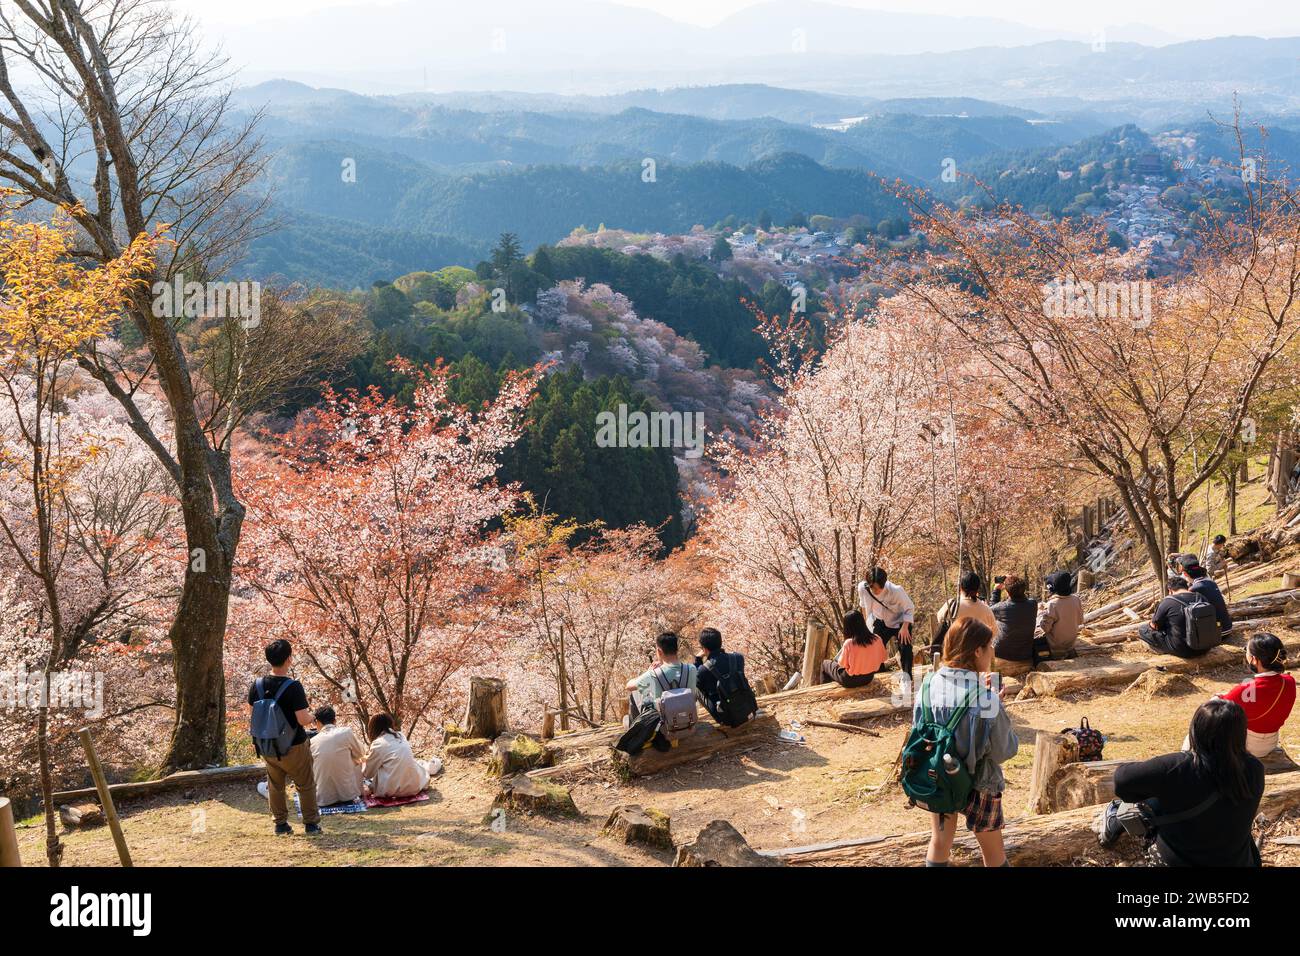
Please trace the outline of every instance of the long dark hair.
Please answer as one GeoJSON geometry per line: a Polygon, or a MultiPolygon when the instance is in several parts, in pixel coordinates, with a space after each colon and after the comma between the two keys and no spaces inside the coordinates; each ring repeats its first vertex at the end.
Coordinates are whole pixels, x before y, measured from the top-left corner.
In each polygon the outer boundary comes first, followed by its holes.
{"type": "Polygon", "coordinates": [[[1244,711],[1236,702],[1214,697],[1200,706],[1192,717],[1189,733],[1189,746],[1194,761],[1214,778],[1217,788],[1224,797],[1237,803],[1254,798],[1247,772],[1247,719],[1244,711]]]}
{"type": "Polygon", "coordinates": [[[367,726],[367,733],[370,740],[374,741],[386,732],[396,737],[398,733],[395,729],[392,717],[385,713],[372,715],[367,726]]]}
{"type": "Polygon", "coordinates": [[[872,642],[879,639],[878,635],[868,629],[862,611],[854,609],[842,617],[842,626],[844,637],[859,645],[868,645],[872,642]]]}

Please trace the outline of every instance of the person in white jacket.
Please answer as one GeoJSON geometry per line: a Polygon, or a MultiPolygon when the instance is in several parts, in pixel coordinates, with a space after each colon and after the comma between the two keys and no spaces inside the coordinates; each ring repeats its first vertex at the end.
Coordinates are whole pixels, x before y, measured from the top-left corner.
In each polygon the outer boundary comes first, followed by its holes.
{"type": "Polygon", "coordinates": [[[356,732],[349,727],[340,727],[336,722],[336,714],[332,707],[325,706],[317,710],[315,716],[322,729],[310,739],[313,772],[315,777],[318,803],[322,806],[354,802],[362,795],[364,782],[362,768],[367,751],[356,732]]]}
{"type": "Polygon", "coordinates": [[[891,640],[895,640],[903,675],[901,689],[904,694],[910,694],[913,662],[912,633],[916,606],[904,589],[896,583],[889,581],[886,571],[878,566],[871,570],[868,578],[857,585],[857,596],[869,629],[886,644],[891,640]]]}
{"type": "Polygon", "coordinates": [[[377,714],[370,718],[367,729],[370,745],[365,761],[364,774],[368,782],[367,789],[371,796],[392,798],[412,796],[424,790],[428,785],[430,777],[427,766],[415,758],[409,743],[401,733],[394,728],[392,718],[386,714],[377,714]]]}

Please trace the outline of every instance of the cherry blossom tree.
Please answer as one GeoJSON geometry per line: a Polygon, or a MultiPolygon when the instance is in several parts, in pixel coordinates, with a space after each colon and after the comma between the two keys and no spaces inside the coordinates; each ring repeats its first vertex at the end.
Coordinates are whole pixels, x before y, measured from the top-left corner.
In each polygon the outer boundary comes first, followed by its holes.
{"type": "MultiPolygon", "coordinates": [[[[465,667],[494,660],[510,629],[495,608],[509,604],[513,581],[495,524],[519,502],[519,490],[496,481],[500,453],[516,440],[539,373],[508,375],[497,398],[476,412],[448,400],[449,373],[442,367],[416,369],[401,361],[396,366],[414,378],[415,390],[409,408],[379,394],[328,394],[320,412],[306,414],[287,437],[281,460],[262,468],[248,483],[250,545],[241,574],[261,598],[238,625],[247,646],[260,645],[277,636],[292,640],[299,665],[306,664],[337,701],[349,703],[361,722],[378,712],[388,712],[410,737],[451,710],[445,693],[465,667]]],[[[249,670],[256,657],[246,654],[249,670]]]]}

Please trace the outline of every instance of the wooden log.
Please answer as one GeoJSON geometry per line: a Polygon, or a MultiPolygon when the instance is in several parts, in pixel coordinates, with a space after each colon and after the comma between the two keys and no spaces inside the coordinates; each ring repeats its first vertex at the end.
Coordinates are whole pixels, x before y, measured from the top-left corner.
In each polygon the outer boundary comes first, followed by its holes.
{"type": "Polygon", "coordinates": [[[1066,734],[1055,734],[1040,731],[1036,734],[1028,807],[1028,813],[1040,814],[1051,812],[1048,785],[1062,766],[1078,761],[1079,755],[1078,743],[1074,736],[1066,734]]]}
{"type": "Polygon", "coordinates": [[[73,805],[64,805],[59,807],[59,817],[68,828],[86,828],[104,824],[104,814],[100,807],[92,802],[73,805]]]}
{"type": "Polygon", "coordinates": [[[0,868],[11,868],[22,867],[18,846],[12,806],[10,799],[6,797],[0,797],[0,868]]]}
{"type": "Polygon", "coordinates": [[[630,756],[617,751],[612,751],[612,757],[619,771],[632,778],[649,776],[682,764],[719,755],[748,744],[776,740],[779,729],[775,716],[761,711],[756,717],[737,728],[730,728],[704,721],[698,722],[691,732],[679,738],[670,750],[663,752],[651,748],[630,756]]]}
{"type": "Polygon", "coordinates": [[[834,721],[830,721],[811,719],[806,724],[813,726],[839,730],[851,733],[869,735],[879,737],[878,733],[865,728],[850,724],[834,721]]]}
{"type": "Polygon", "coordinates": [[[460,759],[476,759],[485,755],[491,749],[493,742],[484,738],[458,738],[444,746],[444,754],[449,757],[454,757],[460,759]]]}
{"type": "MultiPolygon", "coordinates": [[[[1096,761],[1070,763],[1059,768],[1045,788],[1042,813],[1054,813],[1108,802],[1115,797],[1114,776],[1116,769],[1130,761],[1120,760],[1096,761]]],[[[1279,748],[1262,760],[1267,775],[1294,773],[1300,770],[1284,749],[1279,748]]]]}
{"type": "Polygon", "coordinates": [[[464,737],[495,739],[508,730],[506,702],[506,682],[499,678],[472,676],[465,717],[461,722],[464,737]]]}
{"type": "Polygon", "coordinates": [[[1219,645],[1200,657],[1188,659],[1167,655],[1158,655],[1139,661],[1098,666],[1095,662],[1057,662],[1062,665],[1075,665],[1049,671],[1040,670],[1029,673],[1024,679],[1025,689],[1032,696],[1060,696],[1067,693],[1129,683],[1148,670],[1159,668],[1176,673],[1193,673],[1239,661],[1242,653],[1240,649],[1229,645],[1219,645]]]}
{"type": "Polygon", "coordinates": [[[822,663],[825,659],[829,635],[827,628],[815,621],[809,620],[806,627],[806,640],[802,671],[801,686],[805,688],[816,686],[820,680],[822,663]]]}
{"type": "Polygon", "coordinates": [[[611,836],[625,844],[639,844],[662,849],[672,850],[671,821],[669,815],[653,808],[644,808],[639,805],[628,804],[615,807],[602,830],[603,834],[611,836]]]}
{"type": "MultiPolygon", "coordinates": [[[[1088,806],[1058,813],[1030,816],[1008,823],[1003,832],[1008,857],[1013,866],[1043,866],[1068,864],[1085,855],[1100,861],[1115,857],[1112,851],[1099,847],[1093,825],[1101,806],[1088,806]]],[[[784,852],[782,858],[790,866],[869,866],[922,865],[931,835],[929,828],[921,831],[840,846],[799,848],[784,852]]],[[[1268,777],[1259,813],[1270,820],[1300,806],[1300,771],[1268,777]]],[[[953,863],[977,862],[980,857],[978,846],[972,835],[961,830],[953,848],[953,863]]]]}
{"type": "Polygon", "coordinates": [[[81,728],[78,733],[85,752],[92,777],[95,782],[100,804],[107,819],[118,854],[121,865],[125,868],[132,868],[132,862],[108,784],[93,744],[89,728],[81,728]]]}
{"type": "MultiPolygon", "coordinates": [[[[108,788],[114,798],[119,799],[147,796],[182,788],[222,784],[265,777],[266,769],[264,763],[177,772],[157,780],[112,784],[108,788]]],[[[72,803],[89,798],[97,798],[99,790],[95,787],[55,792],[52,796],[56,804],[72,803]]]]}
{"type": "Polygon", "coordinates": [[[759,854],[751,848],[745,839],[731,824],[721,820],[714,820],[704,827],[693,842],[679,847],[673,867],[770,867],[784,865],[780,860],[759,854]]]}
{"type": "Polygon", "coordinates": [[[889,683],[883,674],[876,677],[870,684],[856,688],[846,688],[836,682],[829,682],[810,687],[802,687],[757,697],[761,707],[770,707],[780,704],[810,704],[822,702],[849,699],[861,699],[890,696],[891,690],[889,683]]]}

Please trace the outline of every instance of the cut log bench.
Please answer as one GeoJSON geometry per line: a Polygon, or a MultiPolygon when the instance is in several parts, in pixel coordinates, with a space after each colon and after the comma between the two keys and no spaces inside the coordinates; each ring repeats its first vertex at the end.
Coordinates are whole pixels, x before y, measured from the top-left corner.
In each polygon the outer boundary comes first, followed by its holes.
{"type": "Polygon", "coordinates": [[[1159,668],[1171,673],[1193,673],[1219,667],[1241,661],[1243,652],[1241,648],[1228,645],[1219,645],[1198,658],[1182,658],[1171,655],[1155,655],[1139,661],[1109,664],[1099,664],[1086,660],[1052,662],[1050,670],[1041,669],[1028,673],[1024,679],[1024,696],[1057,697],[1067,693],[1129,683],[1147,671],[1159,668]]]}
{"type": "Polygon", "coordinates": [[[611,763],[622,775],[629,777],[648,776],[679,765],[730,751],[745,745],[776,739],[780,728],[774,715],[761,710],[755,718],[738,728],[722,727],[705,716],[666,753],[649,748],[630,756],[614,750],[614,745],[626,730],[620,724],[557,737],[549,743],[556,757],[554,766],[530,771],[528,776],[541,779],[565,777],[569,772],[595,769],[611,763]]]}
{"type": "MultiPolygon", "coordinates": [[[[1049,814],[1110,802],[1114,797],[1114,774],[1117,768],[1131,761],[1117,759],[1079,762],[1076,740],[1070,735],[1039,732],[1036,738],[1028,810],[1031,814],[1049,814]]],[[[1279,747],[1262,760],[1267,775],[1290,774],[1300,770],[1284,749],[1279,747]]]]}
{"type": "MultiPolygon", "coordinates": [[[[1066,865],[1087,855],[1102,860],[1115,857],[1114,851],[1100,848],[1093,824],[1102,807],[1095,805],[1060,812],[1022,818],[1008,823],[1003,832],[1008,857],[1013,866],[1041,866],[1066,865]]],[[[902,864],[921,866],[932,834],[928,830],[884,837],[874,836],[837,843],[771,851],[767,854],[793,866],[896,866],[902,864]]],[[[1300,771],[1269,776],[1259,812],[1267,821],[1300,807],[1300,771]]],[[[972,834],[962,833],[953,844],[953,862],[978,864],[981,855],[972,834]]]]}
{"type": "MultiPolygon", "coordinates": [[[[261,779],[265,777],[266,768],[263,763],[243,765],[178,772],[156,780],[110,784],[109,790],[114,798],[124,798],[146,796],[182,788],[223,784],[235,781],[261,779]]],[[[53,792],[52,797],[55,804],[73,804],[81,801],[98,799],[98,791],[94,786],[75,790],[53,792]]]]}

